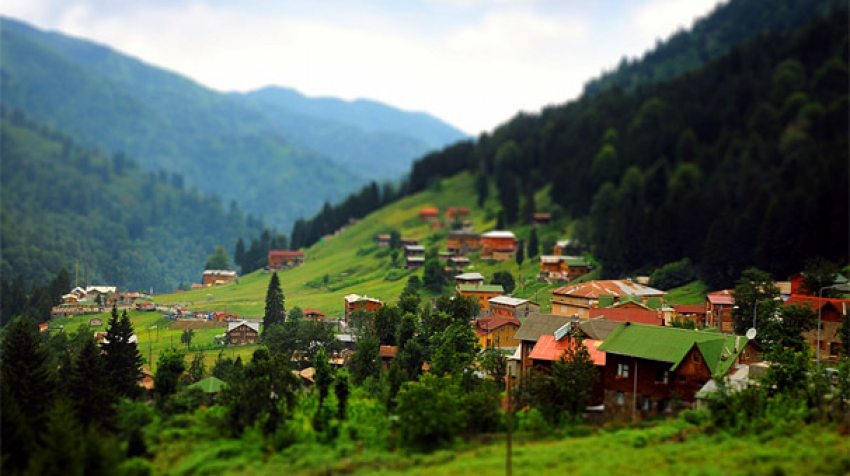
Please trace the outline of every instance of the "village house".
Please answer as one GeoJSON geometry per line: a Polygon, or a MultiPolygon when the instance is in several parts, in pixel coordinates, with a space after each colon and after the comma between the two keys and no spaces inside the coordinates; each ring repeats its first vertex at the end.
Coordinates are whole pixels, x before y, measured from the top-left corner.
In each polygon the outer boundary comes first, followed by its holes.
{"type": "Polygon", "coordinates": [[[481,235],[473,231],[461,230],[452,230],[448,232],[446,240],[447,240],[446,247],[449,252],[456,255],[465,255],[468,253],[478,251],[481,247],[481,235]]]}
{"type": "Polygon", "coordinates": [[[420,245],[404,245],[404,257],[417,256],[425,256],[425,247],[420,245]]]}
{"type": "Polygon", "coordinates": [[[560,240],[555,243],[553,247],[553,254],[557,256],[576,254],[581,254],[583,249],[585,248],[578,240],[570,239],[566,239],[564,240],[560,240]]]}
{"type": "Polygon", "coordinates": [[[603,307],[600,300],[604,303],[607,299],[611,305],[633,299],[647,305],[653,300],[660,303],[665,292],[627,280],[599,280],[556,288],[552,293],[552,314],[568,316],[576,315],[581,318],[589,318],[589,309],[603,307]]]}
{"type": "Polygon", "coordinates": [[[724,378],[732,369],[734,364],[749,364],[761,361],[760,349],[754,341],[749,341],[746,337],[719,333],[715,331],[699,331],[668,327],[623,323],[599,346],[599,350],[606,352],[606,363],[604,377],[604,401],[607,417],[613,419],[639,419],[664,415],[669,409],[671,400],[676,397],[681,404],[691,406],[696,400],[696,393],[713,378],[724,378]]]}
{"type": "Polygon", "coordinates": [[[258,342],[260,330],[260,325],[257,323],[242,321],[240,322],[229,322],[226,334],[226,341],[230,346],[237,345],[255,344],[258,342]]]}
{"type": "Polygon", "coordinates": [[[397,352],[397,346],[381,345],[379,349],[379,356],[381,360],[382,369],[386,371],[390,368],[392,361],[396,356],[397,352]]]}
{"type": "Polygon", "coordinates": [[[484,284],[484,277],[481,273],[475,272],[465,273],[458,275],[454,276],[456,286],[457,291],[461,285],[471,285],[476,286],[484,284]]]}
{"type": "Polygon", "coordinates": [[[212,286],[225,284],[234,281],[238,275],[235,271],[225,270],[204,270],[202,277],[202,284],[205,286],[212,286]]]}
{"type": "Polygon", "coordinates": [[[379,247],[383,247],[384,248],[389,247],[391,239],[391,238],[389,234],[379,234],[375,236],[374,240],[375,244],[379,247]]]}
{"type": "Polygon", "coordinates": [[[673,318],[676,319],[693,322],[700,329],[705,328],[706,324],[706,306],[701,304],[691,305],[679,304],[681,305],[673,305],[673,318]]]}
{"type": "Polygon", "coordinates": [[[412,238],[407,238],[403,237],[399,239],[399,244],[402,248],[408,246],[415,246],[419,244],[419,243],[418,239],[412,238]]]}
{"type": "Polygon", "coordinates": [[[348,324],[351,313],[361,309],[374,313],[383,306],[383,302],[379,299],[362,296],[355,294],[351,294],[344,297],[345,302],[344,317],[345,324],[348,324]]]}
{"type": "Polygon", "coordinates": [[[430,207],[424,208],[420,210],[419,215],[419,220],[426,222],[433,222],[439,220],[439,211],[437,208],[430,207]]]}
{"type": "Polygon", "coordinates": [[[803,336],[812,346],[816,353],[818,352],[822,361],[837,361],[843,350],[839,331],[850,310],[850,299],[824,298],[815,296],[799,295],[793,295],[784,302],[784,306],[797,305],[807,307],[818,315],[821,323],[820,333],[819,337],[817,328],[804,332],[803,336]]]}
{"type": "Polygon", "coordinates": [[[303,251],[270,250],[268,253],[268,267],[272,270],[278,271],[284,267],[290,268],[299,266],[304,264],[304,258],[305,256],[303,251]]]}
{"type": "Polygon", "coordinates": [[[507,318],[492,316],[487,316],[475,320],[473,324],[478,338],[479,345],[483,348],[498,347],[496,348],[511,347],[516,347],[521,343],[515,339],[515,335],[521,324],[519,320],[512,318],[507,318]]]}
{"type": "Polygon", "coordinates": [[[589,273],[591,269],[589,262],[584,257],[557,255],[542,255],[540,258],[540,274],[545,277],[552,279],[568,281],[577,279],[589,273]]]}
{"type": "Polygon", "coordinates": [[[526,319],[514,335],[514,339],[519,342],[518,358],[519,362],[519,372],[522,377],[526,376],[531,364],[529,356],[535,346],[542,335],[554,335],[555,331],[570,323],[574,322],[578,325],[578,321],[566,316],[547,314],[532,313],[526,319]]]}
{"type": "Polygon", "coordinates": [[[726,290],[712,292],[706,295],[705,317],[706,319],[705,327],[715,328],[725,333],[729,333],[733,332],[733,324],[732,313],[735,302],[732,290],[726,290]]]}
{"type": "Polygon", "coordinates": [[[468,207],[447,207],[445,214],[445,218],[447,222],[456,221],[461,220],[469,215],[470,211],[468,207]]]}
{"type": "Polygon", "coordinates": [[[491,313],[495,316],[517,319],[523,319],[533,312],[539,312],[539,304],[527,299],[518,298],[506,296],[497,296],[488,300],[489,308],[491,313]]]}
{"type": "Polygon", "coordinates": [[[311,321],[318,322],[325,322],[325,314],[317,310],[309,308],[305,308],[303,311],[304,318],[311,321]]]}
{"type": "Polygon", "coordinates": [[[610,321],[617,322],[627,322],[661,326],[666,325],[660,310],[652,310],[633,303],[626,303],[629,305],[616,307],[602,308],[593,308],[588,310],[588,318],[593,319],[603,317],[610,321]]]}
{"type": "Polygon", "coordinates": [[[604,394],[604,374],[606,362],[606,353],[597,349],[603,341],[590,339],[577,339],[569,333],[560,334],[556,335],[541,335],[528,357],[532,370],[551,374],[553,363],[560,360],[569,347],[575,346],[579,341],[586,348],[598,374],[598,379],[589,392],[587,406],[599,406],[603,404],[604,394]]]}
{"type": "Polygon", "coordinates": [[[448,258],[447,262],[447,266],[451,272],[457,272],[462,270],[471,264],[470,259],[462,256],[453,256],[448,258]]]}
{"type": "Polygon", "coordinates": [[[504,293],[504,288],[500,285],[473,285],[466,284],[457,286],[457,293],[462,296],[475,299],[478,302],[481,315],[489,313],[489,300],[504,293]]]}
{"type": "Polygon", "coordinates": [[[547,225],[551,222],[551,214],[540,212],[536,212],[532,216],[531,224],[536,227],[547,225]]]}
{"type": "Polygon", "coordinates": [[[502,261],[513,258],[516,252],[516,238],[513,232],[509,231],[499,230],[485,233],[481,236],[481,258],[502,261]]]}
{"type": "Polygon", "coordinates": [[[406,269],[411,270],[415,270],[423,267],[425,263],[425,256],[405,256],[405,265],[406,269]]]}

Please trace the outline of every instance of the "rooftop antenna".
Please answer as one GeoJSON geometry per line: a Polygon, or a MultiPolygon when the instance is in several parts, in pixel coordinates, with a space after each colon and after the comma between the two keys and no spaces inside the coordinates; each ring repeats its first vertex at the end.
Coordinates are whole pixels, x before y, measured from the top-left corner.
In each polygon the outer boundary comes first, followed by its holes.
{"type": "Polygon", "coordinates": [[[755,328],[750,328],[746,333],[746,337],[750,340],[752,340],[756,338],[757,332],[755,328]]]}

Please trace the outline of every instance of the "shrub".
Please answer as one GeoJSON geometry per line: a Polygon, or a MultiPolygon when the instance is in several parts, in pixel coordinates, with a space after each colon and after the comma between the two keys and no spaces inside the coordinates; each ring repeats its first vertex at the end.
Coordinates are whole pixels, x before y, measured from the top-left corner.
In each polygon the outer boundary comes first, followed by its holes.
{"type": "Polygon", "coordinates": [[[663,290],[667,290],[684,285],[696,279],[696,272],[689,258],[685,258],[679,261],[667,264],[652,273],[651,278],[652,285],[657,288],[663,290]]]}

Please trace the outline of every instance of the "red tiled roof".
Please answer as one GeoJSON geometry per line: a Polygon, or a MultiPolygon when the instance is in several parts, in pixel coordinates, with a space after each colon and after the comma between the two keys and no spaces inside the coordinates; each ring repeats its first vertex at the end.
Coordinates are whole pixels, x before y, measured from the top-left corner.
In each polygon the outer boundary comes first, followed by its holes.
{"type": "Polygon", "coordinates": [[[673,307],[676,312],[680,314],[705,314],[706,312],[705,306],[700,304],[695,305],[674,305],[673,307]]]}
{"type": "Polygon", "coordinates": [[[796,294],[789,297],[784,303],[784,305],[799,305],[806,306],[815,311],[819,308],[824,308],[830,305],[843,314],[845,309],[850,309],[850,299],[828,298],[821,298],[814,296],[796,294]]]}
{"type": "MultiPolygon", "coordinates": [[[[553,335],[542,335],[529,355],[529,359],[534,360],[538,360],[555,361],[560,359],[566,349],[574,341],[567,338],[562,339],[558,342],[553,335]]],[[[603,342],[599,340],[584,339],[583,343],[590,354],[591,359],[595,365],[601,366],[605,366],[605,352],[597,348],[603,342]]]]}
{"type": "Polygon", "coordinates": [[[732,290],[723,290],[717,291],[707,294],[707,299],[710,303],[719,305],[721,304],[726,305],[730,305],[734,304],[734,298],[732,290]]]}
{"type": "Polygon", "coordinates": [[[664,320],[658,311],[639,309],[641,308],[591,308],[588,317],[591,319],[603,316],[611,321],[622,322],[628,322],[652,325],[662,325],[664,320]]]}
{"type": "Polygon", "coordinates": [[[494,317],[484,317],[475,321],[474,325],[478,330],[479,333],[486,333],[494,331],[503,326],[510,324],[512,324],[518,327],[522,324],[520,321],[514,318],[494,317]]]}
{"type": "Polygon", "coordinates": [[[311,315],[315,315],[323,317],[325,316],[325,314],[317,310],[309,308],[305,308],[303,311],[304,316],[311,315]]]}

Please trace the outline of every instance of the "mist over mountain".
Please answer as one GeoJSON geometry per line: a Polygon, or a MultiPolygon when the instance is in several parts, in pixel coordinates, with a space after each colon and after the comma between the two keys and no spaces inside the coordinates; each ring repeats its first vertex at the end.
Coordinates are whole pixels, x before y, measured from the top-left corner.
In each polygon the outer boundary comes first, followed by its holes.
{"type": "Polygon", "coordinates": [[[247,211],[264,217],[271,225],[287,228],[296,218],[317,212],[325,201],[336,201],[371,180],[397,180],[413,160],[434,147],[462,138],[464,133],[426,114],[404,112],[370,101],[345,102],[328,99],[310,99],[280,88],[269,88],[249,94],[218,93],[179,75],[156,67],[94,43],[56,33],[42,31],[17,21],[3,17],[0,21],[0,50],[3,60],[0,65],[2,105],[10,110],[18,109],[36,121],[58,128],[89,148],[100,148],[110,153],[123,152],[136,158],[145,170],[166,170],[184,175],[187,185],[238,203],[247,211]]]}

